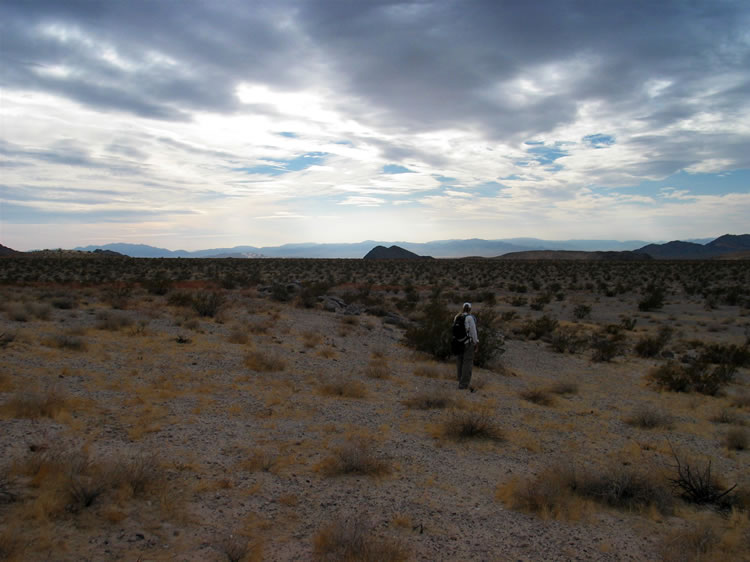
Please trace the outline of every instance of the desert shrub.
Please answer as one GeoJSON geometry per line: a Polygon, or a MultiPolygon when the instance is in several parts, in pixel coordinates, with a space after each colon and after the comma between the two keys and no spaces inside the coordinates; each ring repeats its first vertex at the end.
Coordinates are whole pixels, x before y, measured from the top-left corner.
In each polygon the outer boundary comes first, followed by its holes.
{"type": "Polygon", "coordinates": [[[716,395],[720,389],[733,380],[735,371],[732,367],[725,365],[719,365],[715,367],[699,362],[686,366],[674,361],[670,361],[653,369],[647,374],[647,378],[659,388],[675,392],[689,392],[693,391],[708,395],[716,395]]]}
{"type": "Polygon", "coordinates": [[[558,325],[558,320],[546,315],[544,315],[536,319],[528,320],[520,329],[520,333],[526,337],[526,338],[534,340],[543,338],[551,335],[558,325]]]}
{"type": "Polygon", "coordinates": [[[407,399],[403,400],[403,403],[407,408],[423,410],[436,409],[443,409],[454,405],[454,401],[444,390],[434,390],[422,391],[407,399]]]}
{"type": "Polygon", "coordinates": [[[145,280],[142,284],[150,294],[161,296],[166,295],[170,290],[172,286],[172,281],[162,274],[160,274],[152,278],[145,280]]]}
{"type": "Polygon", "coordinates": [[[503,434],[490,412],[486,410],[476,411],[465,411],[453,410],[443,425],[441,434],[448,438],[458,440],[481,439],[500,441],[504,440],[503,434]]]}
{"type": "Polygon", "coordinates": [[[632,317],[624,316],[620,322],[620,326],[624,329],[628,331],[632,331],[637,323],[637,319],[632,317]]]}
{"type": "Polygon", "coordinates": [[[662,326],[655,336],[643,336],[639,339],[634,348],[637,355],[646,358],[654,357],[659,354],[672,337],[673,329],[668,326],[662,326]]]}
{"type": "Polygon", "coordinates": [[[741,394],[736,396],[732,398],[731,405],[738,408],[750,408],[750,393],[741,394]]]}
{"type": "Polygon", "coordinates": [[[10,320],[17,322],[28,322],[31,316],[25,307],[20,303],[11,303],[5,307],[6,314],[10,320]]]}
{"type": "Polygon", "coordinates": [[[215,291],[210,292],[206,291],[202,291],[197,293],[193,296],[191,305],[198,314],[203,317],[214,317],[218,312],[225,300],[223,294],[215,291]]]}
{"type": "Polygon", "coordinates": [[[568,352],[575,353],[581,350],[587,342],[586,338],[582,336],[580,331],[577,327],[571,326],[558,326],[551,335],[550,345],[555,352],[562,353],[568,352]]]}
{"type": "Polygon", "coordinates": [[[609,362],[617,356],[622,355],[624,351],[624,347],[625,343],[623,335],[617,331],[608,333],[606,329],[595,333],[591,337],[590,342],[590,346],[592,350],[592,360],[598,362],[609,362]]]}
{"type": "Polygon", "coordinates": [[[375,454],[369,441],[362,439],[356,439],[334,450],[332,455],[321,464],[321,468],[324,474],[328,476],[350,475],[379,476],[390,473],[390,466],[389,462],[375,454]]]}
{"type": "Polygon", "coordinates": [[[548,394],[546,390],[540,389],[529,389],[519,393],[520,397],[528,401],[538,405],[545,406],[550,406],[554,404],[554,398],[548,394]]]}
{"type": "Polygon", "coordinates": [[[724,364],[738,367],[750,366],[750,349],[747,345],[740,346],[733,344],[727,344],[713,343],[704,345],[700,355],[699,360],[714,364],[724,364]]]}
{"type": "Polygon", "coordinates": [[[474,356],[474,363],[480,367],[488,367],[500,356],[505,352],[505,340],[501,328],[502,321],[496,311],[492,308],[486,308],[477,314],[477,328],[480,341],[479,349],[474,356]]]}
{"type": "Polygon", "coordinates": [[[649,284],[642,295],[643,298],[639,301],[638,306],[639,310],[644,311],[648,311],[660,309],[664,306],[665,291],[662,286],[654,284],[649,284]]]}
{"type": "Polygon", "coordinates": [[[314,538],[314,559],[323,562],[403,562],[410,558],[410,551],[400,542],[379,537],[375,528],[369,523],[365,517],[361,516],[338,518],[322,527],[316,534],[314,538]]]}
{"type": "Polygon", "coordinates": [[[574,307],[573,311],[573,315],[575,319],[581,320],[589,318],[591,314],[592,308],[590,305],[583,304],[579,304],[574,307]]]}
{"type": "Polygon", "coordinates": [[[51,299],[51,304],[54,308],[62,310],[70,310],[76,308],[78,304],[77,300],[71,296],[56,296],[51,299]]]}
{"type": "Polygon", "coordinates": [[[672,417],[668,413],[662,412],[650,406],[642,405],[634,410],[625,420],[626,424],[645,429],[653,429],[659,427],[669,427],[672,422],[672,417]]]}
{"type": "Polygon", "coordinates": [[[440,298],[439,293],[435,292],[425,306],[418,320],[412,325],[408,327],[405,333],[405,339],[408,345],[420,351],[428,353],[437,359],[444,360],[451,356],[451,332],[452,316],[440,298]]]}
{"type": "Polygon", "coordinates": [[[283,358],[272,352],[268,351],[258,351],[254,350],[249,352],[245,357],[244,364],[248,369],[259,372],[274,372],[283,371],[286,367],[286,362],[283,358]]]}
{"type": "Polygon", "coordinates": [[[672,466],[675,476],[668,478],[675,492],[687,502],[702,505],[711,505],[719,509],[726,510],[731,508],[735,500],[731,494],[737,485],[726,488],[718,477],[712,471],[712,463],[710,459],[701,467],[695,463],[682,459],[673,450],[673,457],[675,462],[672,466]]]}
{"type": "Polygon", "coordinates": [[[183,291],[179,291],[170,294],[167,298],[167,303],[169,306],[184,307],[191,307],[193,303],[193,298],[191,294],[183,291]]]}
{"type": "Polygon", "coordinates": [[[123,309],[127,308],[128,303],[131,297],[133,289],[132,285],[125,283],[117,283],[109,287],[105,292],[105,297],[112,307],[116,309],[123,309]]]}
{"type": "Polygon", "coordinates": [[[728,449],[739,451],[748,450],[750,443],[750,437],[746,429],[742,428],[733,428],[728,431],[725,437],[725,443],[728,449]]]}

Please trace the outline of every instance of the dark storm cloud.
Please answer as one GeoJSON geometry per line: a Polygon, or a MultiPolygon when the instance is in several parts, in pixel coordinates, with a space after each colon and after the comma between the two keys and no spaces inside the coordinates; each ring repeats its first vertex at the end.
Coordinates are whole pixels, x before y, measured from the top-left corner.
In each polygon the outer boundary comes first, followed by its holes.
{"type": "MultiPolygon", "coordinates": [[[[241,109],[234,91],[240,82],[263,83],[280,90],[299,90],[322,82],[337,95],[329,104],[359,121],[390,130],[425,131],[448,127],[479,129],[492,138],[518,141],[545,133],[576,118],[583,102],[604,102],[611,114],[636,115],[648,127],[663,127],[706,110],[694,100],[705,91],[708,77],[747,73],[750,51],[746,33],[749,21],[747,4],[742,0],[687,2],[680,0],[603,2],[599,0],[487,1],[440,0],[407,2],[332,0],[222,1],[35,2],[17,0],[0,6],[4,87],[51,92],[104,111],[118,110],[158,120],[188,120],[195,111],[235,112],[241,109]],[[535,83],[538,91],[525,92],[517,82],[523,77],[535,83]],[[123,64],[101,54],[112,49],[123,64]],[[56,67],[66,67],[70,72],[54,73],[56,67]],[[658,92],[650,91],[655,81],[661,84],[658,92]]],[[[738,84],[717,83],[709,104],[726,112],[738,112],[747,101],[748,81],[738,84]]],[[[272,109],[257,105],[252,110],[264,113],[272,109]]]]}

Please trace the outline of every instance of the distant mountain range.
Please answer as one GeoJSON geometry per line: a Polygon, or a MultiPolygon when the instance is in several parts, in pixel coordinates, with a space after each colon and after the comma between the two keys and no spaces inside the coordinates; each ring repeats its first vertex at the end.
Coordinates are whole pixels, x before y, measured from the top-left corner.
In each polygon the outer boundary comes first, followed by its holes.
{"type": "Polygon", "coordinates": [[[269,247],[239,246],[228,248],[219,248],[196,251],[172,250],[145,245],[117,243],[95,246],[76,247],[75,250],[90,251],[97,249],[111,250],[132,257],[182,257],[187,258],[224,257],[247,258],[263,257],[306,258],[361,258],[377,246],[389,247],[394,245],[420,256],[432,256],[438,258],[452,258],[473,256],[482,257],[496,257],[507,253],[534,250],[616,251],[634,250],[648,243],[643,241],[587,240],[551,241],[532,238],[514,238],[495,240],[474,239],[434,241],[425,243],[366,241],[355,243],[325,244],[291,244],[269,247]]]}
{"type": "MultiPolygon", "coordinates": [[[[727,234],[715,239],[694,239],[656,244],[643,241],[587,240],[552,241],[533,238],[444,240],[424,243],[366,241],[355,243],[325,244],[306,243],[266,247],[241,246],[193,251],[178,250],[174,251],[147,245],[119,243],[78,247],[73,250],[84,252],[96,252],[100,255],[117,254],[132,257],[159,258],[260,258],[264,257],[301,258],[362,258],[379,246],[386,250],[393,246],[417,256],[431,256],[437,258],[484,257],[496,257],[516,252],[553,252],[557,251],[574,252],[634,252],[638,254],[647,254],[657,259],[694,259],[729,258],[748,259],[750,250],[750,234],[734,235],[727,234]]],[[[19,252],[0,245],[0,256],[21,255],[29,253],[19,252]]],[[[544,255],[551,259],[552,254],[547,253],[533,257],[517,255],[518,258],[540,259],[544,255]]]]}

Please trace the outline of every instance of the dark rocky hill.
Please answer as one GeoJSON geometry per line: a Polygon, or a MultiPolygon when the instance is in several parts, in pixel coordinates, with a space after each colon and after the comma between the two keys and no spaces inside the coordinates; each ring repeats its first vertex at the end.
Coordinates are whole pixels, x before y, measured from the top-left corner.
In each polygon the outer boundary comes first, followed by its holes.
{"type": "Polygon", "coordinates": [[[381,246],[377,246],[365,255],[363,259],[431,259],[424,256],[420,256],[414,253],[395,245],[388,248],[381,246]]]}
{"type": "Polygon", "coordinates": [[[726,234],[706,244],[705,246],[719,250],[723,253],[730,252],[737,252],[750,251],[750,234],[734,235],[726,234]]]}
{"type": "Polygon", "coordinates": [[[657,259],[709,259],[732,253],[750,251],[750,234],[732,235],[727,234],[717,238],[705,244],[700,244],[692,242],[672,241],[665,244],[650,244],[636,250],[635,252],[649,255],[657,259]]]}
{"type": "Polygon", "coordinates": [[[5,256],[18,256],[23,254],[23,252],[20,252],[4,246],[0,244],[0,257],[5,256]]]}

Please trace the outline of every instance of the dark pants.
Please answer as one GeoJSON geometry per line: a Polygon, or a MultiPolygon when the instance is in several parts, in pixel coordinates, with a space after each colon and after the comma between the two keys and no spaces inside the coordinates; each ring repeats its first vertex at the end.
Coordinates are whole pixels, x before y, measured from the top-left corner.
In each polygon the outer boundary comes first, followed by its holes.
{"type": "Polygon", "coordinates": [[[457,355],[456,361],[457,369],[457,377],[459,385],[459,389],[464,389],[468,388],[471,380],[474,354],[474,345],[472,342],[468,342],[462,354],[457,355]]]}

